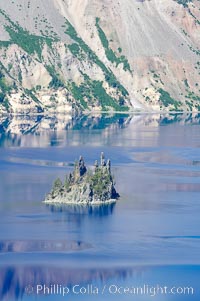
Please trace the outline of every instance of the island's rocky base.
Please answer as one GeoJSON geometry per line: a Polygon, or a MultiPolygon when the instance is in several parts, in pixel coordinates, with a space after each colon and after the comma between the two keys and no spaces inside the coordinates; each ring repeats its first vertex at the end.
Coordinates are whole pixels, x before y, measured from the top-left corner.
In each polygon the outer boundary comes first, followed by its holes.
{"type": "Polygon", "coordinates": [[[46,197],[44,201],[45,203],[66,204],[94,204],[94,205],[117,202],[115,201],[120,197],[114,186],[114,181],[113,177],[111,173],[111,164],[110,160],[105,161],[104,155],[105,154],[101,153],[101,161],[99,166],[98,161],[95,161],[94,171],[88,170],[85,165],[83,157],[81,156],[78,162],[75,162],[74,171],[67,176],[64,183],[58,178],[54,183],[53,187],[51,191],[46,197]]]}

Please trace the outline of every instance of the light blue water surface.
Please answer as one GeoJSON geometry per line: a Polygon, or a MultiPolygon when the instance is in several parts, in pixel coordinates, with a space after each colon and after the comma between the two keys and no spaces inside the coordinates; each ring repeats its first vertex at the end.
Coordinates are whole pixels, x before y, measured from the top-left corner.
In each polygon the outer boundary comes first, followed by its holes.
{"type": "Polygon", "coordinates": [[[182,115],[146,115],[120,116],[87,118],[72,122],[63,128],[58,121],[53,123],[51,119],[28,120],[20,119],[5,120],[1,127],[0,144],[0,260],[1,269],[0,300],[7,300],[132,300],[200,300],[200,153],[200,115],[182,115]],[[117,189],[122,198],[114,205],[96,207],[78,206],[46,206],[42,201],[51,188],[52,183],[58,176],[64,179],[65,175],[74,168],[70,164],[82,154],[88,166],[92,166],[102,150],[112,161],[112,169],[115,176],[117,189]],[[146,291],[138,294],[108,292],[111,285],[118,287],[156,287],[157,292],[154,296],[146,291]],[[37,293],[37,285],[45,285],[49,287],[54,284],[68,287],[70,291],[67,295],[37,293]],[[92,284],[94,289],[98,288],[98,294],[76,294],[72,292],[75,284],[85,287],[92,284]],[[193,287],[193,294],[172,294],[170,287],[193,287]],[[161,287],[167,286],[167,294],[163,293],[161,287]],[[105,292],[101,295],[105,285],[105,292]]]}

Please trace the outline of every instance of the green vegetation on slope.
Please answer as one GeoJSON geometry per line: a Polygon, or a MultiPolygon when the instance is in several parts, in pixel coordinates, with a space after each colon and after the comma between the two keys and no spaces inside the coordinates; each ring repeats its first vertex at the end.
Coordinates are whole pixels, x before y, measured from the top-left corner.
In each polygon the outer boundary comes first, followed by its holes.
{"type": "Polygon", "coordinates": [[[59,74],[57,74],[55,69],[53,65],[45,65],[45,67],[48,72],[52,78],[51,82],[49,83],[49,87],[52,88],[56,89],[62,87],[64,87],[65,86],[61,79],[59,78],[59,74]]]}
{"type": "MultiPolygon", "coordinates": [[[[184,8],[187,8],[188,13],[194,18],[195,22],[195,24],[196,24],[200,25],[200,22],[198,16],[195,16],[191,9],[189,8],[188,4],[193,2],[193,0],[173,0],[176,1],[178,4],[183,5],[184,8]]],[[[189,35],[185,32],[183,33],[187,35],[185,36],[189,35]]],[[[198,1],[200,0],[196,0],[198,1]]]]}
{"type": "Polygon", "coordinates": [[[54,181],[52,190],[58,192],[56,191],[60,191],[62,189],[63,185],[61,180],[59,179],[61,178],[58,178],[54,181]]]}
{"type": "Polygon", "coordinates": [[[10,92],[11,88],[12,87],[9,87],[6,83],[5,77],[1,70],[0,71],[0,103],[3,104],[5,105],[3,106],[7,106],[7,103],[6,94],[10,92]]]}
{"type": "Polygon", "coordinates": [[[184,7],[188,7],[188,3],[193,1],[191,0],[175,0],[177,3],[183,5],[184,7]]]}
{"type": "Polygon", "coordinates": [[[84,53],[80,47],[79,44],[75,43],[74,43],[70,45],[68,45],[68,47],[72,54],[80,60],[86,59],[85,58],[85,57],[84,53]]]}
{"type": "Polygon", "coordinates": [[[10,41],[0,41],[0,48],[6,48],[12,44],[10,41]]]}
{"type": "Polygon", "coordinates": [[[77,86],[73,81],[69,86],[69,90],[70,90],[74,98],[78,101],[79,101],[79,102],[83,109],[87,109],[88,107],[88,106],[84,98],[85,98],[87,94],[86,93],[86,89],[84,84],[82,84],[79,86],[77,86]]]}
{"type": "MultiPolygon", "coordinates": [[[[67,46],[71,53],[81,61],[84,60],[88,60],[93,64],[98,65],[104,73],[105,79],[109,86],[110,87],[115,89],[116,99],[108,94],[106,90],[103,86],[103,82],[98,81],[94,81],[88,77],[87,80],[84,76],[84,82],[78,86],[73,82],[69,82],[67,85],[57,72],[53,64],[45,64],[45,67],[52,78],[52,79],[48,87],[56,89],[61,87],[65,87],[69,89],[74,97],[79,103],[82,109],[87,109],[91,101],[93,106],[100,105],[104,111],[109,109],[107,108],[112,108],[117,111],[127,111],[128,107],[125,105],[128,98],[128,92],[120,83],[110,69],[105,66],[95,53],[77,34],[73,26],[66,19],[67,27],[66,33],[75,42],[67,46]]],[[[6,21],[6,25],[4,26],[10,37],[10,41],[6,42],[0,42],[0,47],[5,47],[15,43],[17,45],[30,55],[37,55],[37,59],[43,61],[42,51],[45,44],[50,48],[52,48],[52,43],[58,41],[56,37],[40,36],[32,34],[27,30],[21,27],[17,22],[13,22],[3,10],[0,10],[0,14],[2,14],[6,21]]],[[[38,105],[42,105],[34,94],[34,90],[24,90],[25,94],[30,96],[38,105]]],[[[22,76],[19,70],[18,78],[18,82],[22,84],[22,76]]],[[[3,99],[7,92],[1,95],[1,99],[3,99]]]]}
{"type": "MultiPolygon", "coordinates": [[[[127,96],[128,96],[128,91],[120,84],[111,70],[108,70],[108,69],[101,61],[98,57],[84,41],[78,36],[76,31],[69,21],[67,20],[66,19],[67,28],[68,29],[64,32],[68,35],[74,40],[87,56],[90,61],[91,59],[91,61],[99,66],[103,72],[105,76],[106,81],[108,82],[109,86],[116,88],[121,92],[124,97],[127,96]]],[[[75,51],[80,53],[80,50],[79,50],[76,45],[76,49],[75,51]]],[[[73,44],[69,46],[71,48],[73,44]]]]}
{"type": "Polygon", "coordinates": [[[42,53],[43,47],[45,43],[49,46],[52,47],[52,44],[53,40],[49,38],[45,38],[40,36],[38,36],[31,34],[26,30],[19,26],[17,26],[14,28],[10,26],[5,26],[5,28],[9,34],[11,40],[10,40],[13,44],[17,44],[20,47],[26,52],[31,55],[32,54],[37,53],[39,59],[41,60],[42,58],[42,53]]]}
{"type": "Polygon", "coordinates": [[[200,103],[200,96],[197,95],[192,91],[187,90],[188,94],[189,95],[184,96],[187,98],[192,100],[199,101],[200,103]]]}
{"type": "Polygon", "coordinates": [[[37,54],[39,59],[41,60],[42,58],[42,53],[43,47],[45,43],[47,44],[49,48],[52,48],[52,43],[58,41],[58,39],[54,39],[47,37],[40,36],[32,34],[26,30],[22,28],[19,24],[13,22],[4,11],[0,10],[0,12],[5,18],[8,22],[10,24],[4,26],[10,37],[10,41],[7,42],[7,45],[4,41],[4,46],[9,45],[8,43],[16,44],[20,47],[26,52],[31,55],[35,53],[37,54]]]}
{"type": "Polygon", "coordinates": [[[169,107],[167,106],[171,105],[174,107],[170,110],[178,110],[180,111],[181,102],[178,101],[172,98],[168,92],[160,88],[158,91],[160,94],[160,99],[162,103],[163,103],[165,107],[169,107]]]}
{"type": "Polygon", "coordinates": [[[128,107],[124,106],[124,102],[122,97],[121,101],[117,102],[114,98],[107,94],[106,91],[103,86],[103,82],[102,81],[92,80],[85,74],[83,74],[84,78],[84,82],[82,83],[78,86],[73,82],[72,83],[69,87],[69,88],[75,99],[79,101],[81,105],[84,109],[88,108],[86,101],[90,100],[89,101],[90,104],[95,106],[95,102],[96,103],[102,107],[103,111],[107,111],[110,107],[116,111],[128,111],[129,109],[128,107]]]}
{"type": "Polygon", "coordinates": [[[1,70],[0,71],[0,88],[3,94],[4,93],[10,92],[10,87],[6,84],[5,77],[1,70]]]}
{"type": "Polygon", "coordinates": [[[5,76],[4,75],[0,69],[0,104],[2,104],[8,111],[9,109],[9,103],[7,97],[6,98],[7,92],[8,94],[11,90],[11,87],[6,84],[5,76]]]}
{"type": "MultiPolygon", "coordinates": [[[[99,24],[100,19],[98,18],[96,18],[96,26],[98,31],[99,37],[103,46],[105,50],[105,52],[107,59],[113,63],[116,63],[116,67],[117,66],[122,63],[123,64],[123,68],[126,72],[127,70],[131,73],[130,65],[129,65],[128,61],[125,57],[124,55],[118,56],[116,54],[109,46],[109,43],[107,38],[104,32],[101,28],[99,24]]],[[[119,52],[122,52],[122,50],[123,49],[119,48],[119,52]]]]}
{"type": "Polygon", "coordinates": [[[89,177],[89,181],[93,191],[96,194],[101,198],[102,194],[107,188],[111,181],[111,176],[107,171],[102,169],[103,168],[98,168],[94,174],[90,176],[89,177]]]}

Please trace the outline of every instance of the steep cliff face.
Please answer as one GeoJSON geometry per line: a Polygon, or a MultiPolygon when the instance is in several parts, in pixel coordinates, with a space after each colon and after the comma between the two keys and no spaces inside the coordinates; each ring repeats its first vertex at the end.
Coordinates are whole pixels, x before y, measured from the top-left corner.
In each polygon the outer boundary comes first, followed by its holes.
{"type": "Polygon", "coordinates": [[[29,113],[35,113],[44,111],[70,113],[75,111],[90,110],[103,110],[126,111],[131,108],[135,109],[200,110],[200,89],[199,85],[200,71],[200,2],[196,0],[129,0],[125,1],[101,0],[28,0],[2,0],[0,4],[0,33],[1,37],[0,46],[0,112],[29,113]]]}

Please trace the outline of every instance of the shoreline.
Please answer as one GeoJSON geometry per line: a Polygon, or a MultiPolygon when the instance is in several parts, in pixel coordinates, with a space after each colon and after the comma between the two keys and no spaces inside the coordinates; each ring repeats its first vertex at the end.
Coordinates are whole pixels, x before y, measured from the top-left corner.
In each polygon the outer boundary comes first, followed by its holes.
{"type": "Polygon", "coordinates": [[[69,205],[82,206],[80,205],[85,206],[94,206],[105,205],[112,204],[117,202],[117,199],[110,199],[106,201],[84,202],[76,202],[68,201],[70,202],[62,201],[47,201],[45,200],[41,202],[48,205],[69,205]]]}
{"type": "Polygon", "coordinates": [[[0,117],[13,117],[17,116],[21,117],[30,116],[56,116],[66,116],[77,117],[95,114],[101,115],[105,114],[106,115],[113,115],[117,114],[126,115],[131,115],[136,114],[143,115],[148,114],[146,115],[161,114],[199,114],[200,112],[200,111],[167,111],[163,110],[161,111],[157,111],[151,110],[153,111],[140,110],[136,109],[138,110],[122,111],[83,111],[79,113],[81,114],[65,113],[54,113],[46,111],[47,112],[35,113],[0,113],[0,117]]]}

